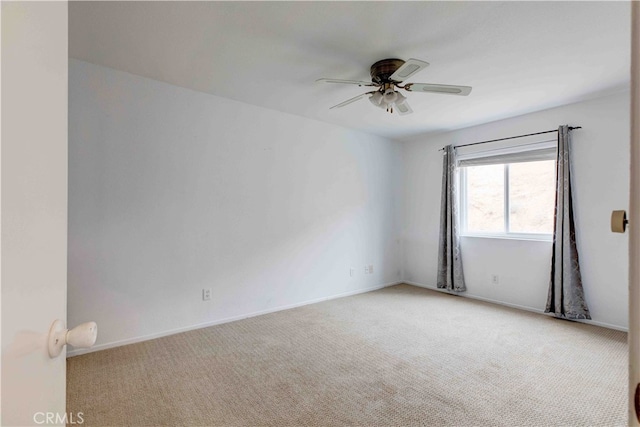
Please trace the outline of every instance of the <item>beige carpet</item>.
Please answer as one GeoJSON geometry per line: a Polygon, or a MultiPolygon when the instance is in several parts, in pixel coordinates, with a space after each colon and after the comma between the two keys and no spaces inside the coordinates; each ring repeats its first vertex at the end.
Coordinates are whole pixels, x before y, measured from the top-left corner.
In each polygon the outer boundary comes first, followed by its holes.
{"type": "Polygon", "coordinates": [[[254,426],[626,426],[627,352],[626,333],[565,321],[405,285],[400,285],[374,292],[334,300],[68,359],[68,412],[84,412],[85,425],[254,426]]]}

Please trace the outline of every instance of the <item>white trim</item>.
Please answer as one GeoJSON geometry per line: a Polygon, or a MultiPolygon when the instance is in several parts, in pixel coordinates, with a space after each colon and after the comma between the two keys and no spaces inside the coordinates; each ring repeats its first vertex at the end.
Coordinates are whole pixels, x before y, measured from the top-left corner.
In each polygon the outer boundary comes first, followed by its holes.
{"type": "MultiPolygon", "coordinates": [[[[458,162],[470,159],[477,159],[491,157],[497,157],[517,153],[524,153],[532,151],[538,151],[548,149],[557,148],[557,139],[548,139],[540,141],[524,144],[519,144],[505,147],[479,149],[465,153],[456,153],[456,161],[458,162]]],[[[551,157],[550,159],[555,159],[555,157],[551,157]]],[[[458,150],[465,148],[461,147],[458,150]]],[[[498,164],[503,164],[499,162],[498,164]]]]}
{"type": "Polygon", "coordinates": [[[494,233],[488,234],[468,232],[464,232],[460,234],[460,237],[485,238],[494,239],[514,240],[535,241],[547,242],[552,243],[553,241],[553,235],[551,234],[520,233],[494,233]]]}
{"type": "Polygon", "coordinates": [[[398,281],[342,293],[334,295],[273,308],[211,321],[151,334],[97,345],[89,349],[81,348],[67,351],[67,358],[80,355],[136,343],[203,328],[231,322],[261,315],[290,309],[321,302],[374,291],[384,288],[404,283],[403,281],[398,281]]]}
{"type": "Polygon", "coordinates": [[[509,183],[510,179],[509,175],[510,171],[509,165],[507,162],[503,167],[503,191],[504,207],[503,205],[504,226],[505,234],[510,234],[510,205],[511,205],[510,200],[511,196],[509,183]]]}
{"type": "Polygon", "coordinates": [[[629,299],[628,304],[629,322],[631,330],[628,341],[629,350],[628,407],[628,427],[640,426],[640,420],[636,413],[637,403],[636,392],[637,386],[640,382],[640,241],[640,230],[637,226],[640,222],[640,81],[640,2],[633,1],[631,9],[631,92],[630,126],[631,130],[630,143],[630,179],[629,220],[632,225],[629,230],[629,299]]]}
{"type": "MultiPolygon", "coordinates": [[[[500,301],[471,294],[467,292],[462,293],[449,291],[447,290],[438,288],[433,286],[411,281],[406,281],[405,279],[404,283],[414,286],[436,291],[457,296],[473,299],[517,309],[541,314],[549,317],[553,317],[553,315],[548,313],[544,313],[544,310],[538,308],[526,306],[500,301]]],[[[591,320],[575,320],[576,322],[583,323],[606,328],[626,332],[628,332],[628,328],[603,322],[591,320]]]]}

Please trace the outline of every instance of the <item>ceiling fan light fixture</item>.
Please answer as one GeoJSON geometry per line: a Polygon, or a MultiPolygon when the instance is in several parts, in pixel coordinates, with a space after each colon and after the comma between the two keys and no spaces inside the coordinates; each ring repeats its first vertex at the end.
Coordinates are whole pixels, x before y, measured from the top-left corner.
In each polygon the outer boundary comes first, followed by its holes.
{"type": "Polygon", "coordinates": [[[383,96],[381,92],[377,91],[378,92],[373,93],[371,97],[369,99],[372,104],[376,106],[381,107],[382,99],[383,101],[383,96]]]}
{"type": "Polygon", "coordinates": [[[384,102],[387,104],[392,104],[396,102],[398,98],[399,93],[395,91],[392,89],[388,89],[384,94],[384,102]]]}

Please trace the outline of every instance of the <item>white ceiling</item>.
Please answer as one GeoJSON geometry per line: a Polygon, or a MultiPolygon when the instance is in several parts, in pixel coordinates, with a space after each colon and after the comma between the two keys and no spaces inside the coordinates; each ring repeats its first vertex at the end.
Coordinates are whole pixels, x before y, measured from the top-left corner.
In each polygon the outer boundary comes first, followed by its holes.
{"type": "Polygon", "coordinates": [[[629,86],[630,48],[630,5],[626,2],[179,2],[69,2],[70,57],[223,97],[389,137],[402,138],[421,133],[449,130],[509,117],[623,90],[629,86]],[[314,83],[320,77],[369,80],[369,66],[376,61],[389,57],[422,59],[432,64],[407,81],[474,86],[469,97],[405,92],[415,113],[405,116],[392,115],[371,105],[366,99],[332,111],[329,107],[370,89],[349,85],[314,83]]]}

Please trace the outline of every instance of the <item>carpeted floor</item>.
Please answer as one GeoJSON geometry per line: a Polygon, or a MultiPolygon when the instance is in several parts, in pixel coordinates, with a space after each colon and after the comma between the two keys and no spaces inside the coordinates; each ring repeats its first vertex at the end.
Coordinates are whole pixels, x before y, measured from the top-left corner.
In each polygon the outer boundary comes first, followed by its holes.
{"type": "Polygon", "coordinates": [[[405,285],[400,285],[373,292],[325,302],[67,359],[67,412],[84,412],[84,426],[164,425],[171,426],[594,426],[626,426],[627,378],[627,354],[626,333],[557,319],[405,285]]]}

